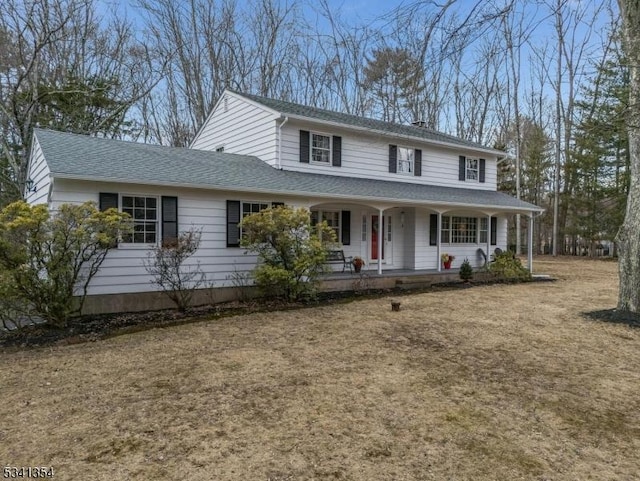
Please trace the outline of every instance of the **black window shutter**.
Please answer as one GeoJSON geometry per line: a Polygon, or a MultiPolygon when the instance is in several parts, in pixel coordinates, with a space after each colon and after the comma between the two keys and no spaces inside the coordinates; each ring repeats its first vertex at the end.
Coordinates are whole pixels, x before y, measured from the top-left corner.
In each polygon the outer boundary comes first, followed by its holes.
{"type": "Polygon", "coordinates": [[[414,156],[414,176],[421,176],[422,174],[422,153],[421,149],[415,149],[414,156]]]}
{"type": "Polygon", "coordinates": [[[178,198],[171,196],[162,196],[161,200],[162,210],[162,242],[164,243],[178,240],[178,198]]]}
{"type": "Polygon", "coordinates": [[[300,130],[300,163],[309,163],[310,157],[310,135],[309,131],[300,130]]]}
{"type": "Polygon", "coordinates": [[[343,245],[350,245],[350,235],[351,219],[351,215],[350,217],[351,212],[344,209],[341,213],[342,218],[341,219],[342,234],[341,235],[342,238],[341,241],[343,245]]]}
{"type": "Polygon", "coordinates": [[[99,193],[99,210],[104,211],[110,208],[118,209],[118,193],[99,193]]]}
{"type": "Polygon", "coordinates": [[[238,247],[240,244],[240,230],[238,225],[240,221],[240,201],[231,200],[227,200],[227,247],[238,247]]]}
{"type": "Polygon", "coordinates": [[[496,245],[497,243],[497,217],[491,217],[490,222],[491,226],[490,227],[490,241],[491,245],[496,245]]]}
{"type": "Polygon", "coordinates": [[[395,145],[389,145],[389,172],[392,173],[396,173],[397,171],[397,146],[395,145]]]}
{"type": "Polygon", "coordinates": [[[283,206],[286,204],[283,202],[272,202],[272,208],[276,208],[282,206],[283,206]]]}
{"type": "Polygon", "coordinates": [[[484,183],[485,181],[485,174],[486,160],[484,159],[479,159],[479,182],[484,183]]]}
{"type": "Polygon", "coordinates": [[[332,165],[337,167],[341,167],[341,158],[342,142],[342,138],[339,136],[333,136],[333,140],[332,165]]]}
{"type": "MultiPolygon", "coordinates": [[[[110,208],[118,209],[119,205],[119,197],[118,193],[99,193],[99,210],[104,211],[110,208]]],[[[114,241],[112,245],[109,246],[112,248],[117,248],[118,246],[117,241],[114,241]]]]}
{"type": "Polygon", "coordinates": [[[433,246],[437,245],[438,231],[438,215],[436,214],[430,214],[430,229],[429,246],[433,246]]]}
{"type": "Polygon", "coordinates": [[[466,160],[465,156],[459,156],[459,180],[461,181],[465,181],[466,179],[466,160]]]}

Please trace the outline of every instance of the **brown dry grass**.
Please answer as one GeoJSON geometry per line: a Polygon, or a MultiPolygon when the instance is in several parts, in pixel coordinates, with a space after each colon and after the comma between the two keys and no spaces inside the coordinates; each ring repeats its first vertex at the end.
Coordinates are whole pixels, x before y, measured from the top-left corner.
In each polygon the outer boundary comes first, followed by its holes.
{"type": "Polygon", "coordinates": [[[551,273],[561,279],[554,283],[485,286],[464,290],[402,296],[402,312],[391,313],[389,297],[302,310],[248,315],[121,336],[95,343],[0,354],[0,465],[54,466],[58,480],[168,479],[215,480],[627,480],[640,479],[640,329],[584,319],[583,311],[614,307],[617,288],[616,264],[578,259],[540,260],[536,264],[537,271],[551,273]]]}

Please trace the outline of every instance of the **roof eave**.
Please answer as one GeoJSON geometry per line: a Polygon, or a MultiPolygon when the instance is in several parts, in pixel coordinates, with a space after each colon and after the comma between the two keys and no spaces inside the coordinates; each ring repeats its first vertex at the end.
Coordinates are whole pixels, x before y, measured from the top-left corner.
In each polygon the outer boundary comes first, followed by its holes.
{"type": "Polygon", "coordinates": [[[142,181],[129,179],[76,175],[78,174],[56,173],[51,172],[51,178],[92,182],[106,182],[130,184],[147,185],[221,191],[233,191],[245,193],[256,193],[272,195],[279,195],[353,201],[366,202],[387,203],[397,205],[409,204],[413,205],[474,208],[491,209],[502,212],[529,214],[535,212],[545,211],[536,206],[536,209],[528,209],[524,207],[492,205],[482,205],[458,202],[436,201],[431,201],[411,199],[404,199],[350,195],[346,194],[335,194],[299,191],[293,193],[289,190],[283,190],[248,187],[226,186],[210,184],[149,181],[142,181]]]}

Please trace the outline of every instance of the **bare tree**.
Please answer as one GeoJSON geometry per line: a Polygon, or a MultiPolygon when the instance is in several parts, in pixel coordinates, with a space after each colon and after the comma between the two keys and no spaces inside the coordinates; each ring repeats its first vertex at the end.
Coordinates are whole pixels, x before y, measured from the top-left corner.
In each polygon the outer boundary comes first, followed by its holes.
{"type": "Polygon", "coordinates": [[[619,4],[622,15],[624,46],[629,63],[630,75],[629,107],[627,116],[628,124],[630,159],[630,185],[624,222],[619,231],[617,237],[619,252],[619,273],[620,285],[618,303],[618,310],[636,313],[640,312],[640,238],[638,234],[640,230],[640,5],[637,1],[619,0],[619,4]]]}
{"type": "Polygon", "coordinates": [[[28,151],[33,127],[40,126],[70,131],[111,136],[127,134],[130,127],[125,122],[126,114],[137,101],[148,93],[158,79],[156,72],[147,68],[147,51],[134,37],[130,25],[114,19],[109,23],[102,23],[96,18],[95,7],[92,0],[6,0],[0,4],[0,29],[3,39],[3,55],[0,67],[0,197],[7,199],[20,197],[26,178],[28,151]]]}

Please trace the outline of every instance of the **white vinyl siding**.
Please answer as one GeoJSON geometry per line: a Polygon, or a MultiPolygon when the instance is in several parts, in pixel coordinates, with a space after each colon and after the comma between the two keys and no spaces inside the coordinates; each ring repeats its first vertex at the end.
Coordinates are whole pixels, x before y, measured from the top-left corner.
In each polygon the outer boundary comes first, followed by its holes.
{"type": "Polygon", "coordinates": [[[292,170],[327,174],[339,176],[388,180],[410,183],[470,188],[481,190],[496,190],[497,182],[496,156],[482,154],[482,158],[486,158],[485,183],[459,183],[459,162],[460,148],[449,148],[411,141],[412,150],[422,149],[421,176],[389,174],[389,144],[402,144],[402,140],[396,138],[370,134],[365,132],[354,132],[337,126],[329,131],[328,127],[291,119],[282,127],[282,167],[287,170],[292,170]],[[319,131],[342,137],[342,145],[341,168],[328,171],[324,163],[300,163],[300,130],[319,131]]]}
{"type": "MultiPolygon", "coordinates": [[[[226,244],[226,200],[242,198],[236,193],[220,193],[189,189],[178,189],[150,186],[73,181],[57,179],[53,199],[53,207],[57,208],[62,203],[81,203],[88,200],[98,202],[98,192],[135,192],[139,195],[149,197],[174,196],[178,197],[178,223],[181,233],[191,227],[202,228],[202,235],[200,249],[188,262],[194,264],[199,262],[207,277],[207,281],[213,283],[213,287],[232,286],[230,277],[236,272],[248,272],[255,267],[256,257],[252,255],[245,255],[243,249],[227,249],[226,244]]],[[[148,247],[131,244],[120,244],[118,248],[110,251],[99,272],[90,284],[89,295],[144,292],[157,290],[156,286],[152,285],[143,263],[150,251],[148,247]]],[[[260,199],[261,196],[253,196],[256,202],[270,203],[274,201],[283,200],[271,196],[260,199]]]]}
{"type": "Polygon", "coordinates": [[[30,164],[27,178],[34,182],[35,192],[26,192],[26,196],[25,200],[30,204],[34,205],[41,204],[47,204],[51,180],[49,175],[50,171],[36,137],[35,136],[31,153],[31,164],[30,164]]]}
{"type": "Polygon", "coordinates": [[[216,151],[223,146],[224,153],[230,153],[256,156],[274,166],[276,159],[277,117],[271,112],[253,103],[226,92],[225,98],[212,113],[192,143],[191,148],[210,151],[216,151]],[[226,103],[227,109],[223,108],[226,103]]]}

